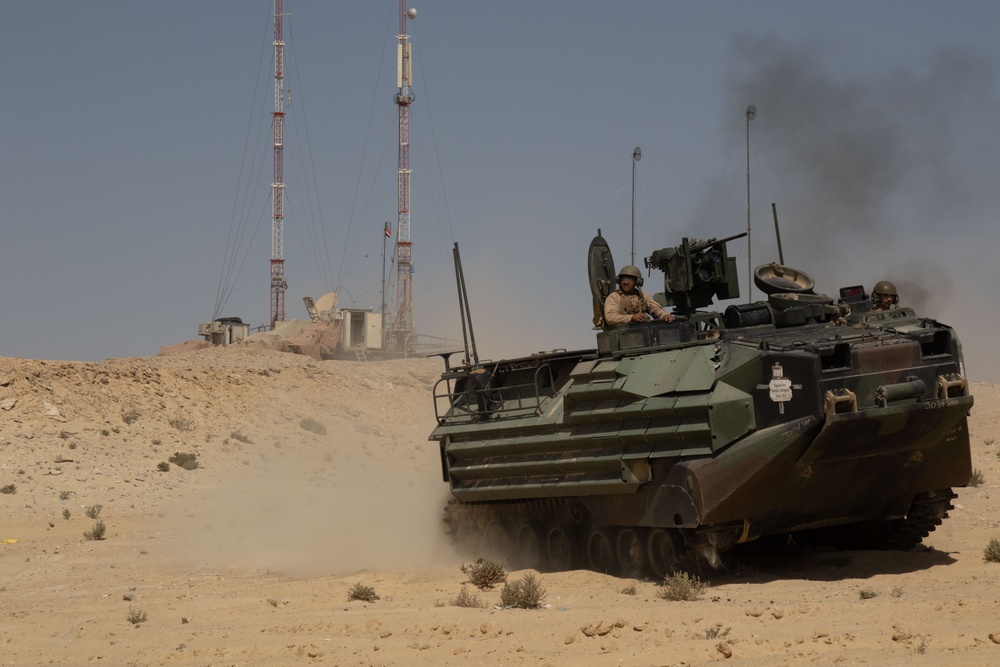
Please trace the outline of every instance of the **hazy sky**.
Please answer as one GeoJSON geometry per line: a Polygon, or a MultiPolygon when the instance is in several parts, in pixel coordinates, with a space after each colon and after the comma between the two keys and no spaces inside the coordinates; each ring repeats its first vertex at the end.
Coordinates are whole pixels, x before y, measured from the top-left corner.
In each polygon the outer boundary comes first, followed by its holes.
{"type": "MultiPolygon", "coordinates": [[[[759,110],[750,127],[752,264],[778,259],[770,203],[776,202],[786,263],[811,273],[821,291],[888,278],[900,285],[903,301],[955,327],[964,343],[969,377],[1000,382],[995,326],[1000,302],[1000,137],[996,119],[1000,97],[1000,2],[607,2],[413,0],[419,16],[407,28],[414,46],[415,100],[411,116],[413,287],[417,329],[422,334],[461,339],[451,247],[460,244],[481,358],[520,356],[540,350],[594,348],[585,253],[600,228],[621,266],[630,255],[632,150],[641,147],[636,189],[636,259],[688,237],[728,236],[746,230],[746,106],[759,110]]],[[[211,319],[221,290],[227,314],[258,325],[269,320],[271,113],[273,106],[271,0],[135,2],[2,2],[0,172],[2,210],[0,356],[77,360],[152,355],[162,346],[196,338],[197,324],[211,319]]],[[[285,0],[286,82],[290,90],[285,152],[287,316],[305,317],[302,297],[339,289],[342,305],[379,309],[383,224],[396,221],[395,0],[343,2],[285,0]]],[[[747,273],[746,243],[735,243],[743,280],[747,273]]],[[[649,292],[663,289],[659,273],[645,282],[649,292]]]]}

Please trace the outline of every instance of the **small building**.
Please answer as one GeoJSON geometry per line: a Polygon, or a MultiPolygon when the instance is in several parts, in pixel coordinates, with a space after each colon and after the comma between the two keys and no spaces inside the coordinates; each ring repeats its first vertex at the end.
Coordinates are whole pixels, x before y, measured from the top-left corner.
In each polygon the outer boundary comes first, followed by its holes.
{"type": "Polygon", "coordinates": [[[249,324],[245,323],[238,317],[222,317],[207,323],[198,324],[198,334],[214,345],[229,345],[246,339],[249,335],[249,324]]]}

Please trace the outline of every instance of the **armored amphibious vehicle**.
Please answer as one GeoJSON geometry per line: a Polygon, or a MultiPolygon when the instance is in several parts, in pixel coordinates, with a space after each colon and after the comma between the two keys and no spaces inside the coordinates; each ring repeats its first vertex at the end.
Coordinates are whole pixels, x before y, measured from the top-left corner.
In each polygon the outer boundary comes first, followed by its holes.
{"type": "Polygon", "coordinates": [[[714,302],[740,296],[735,258],[727,253],[727,239],[691,240],[653,252],[644,262],[648,273],[663,272],[663,291],[653,298],[674,311],[677,320],[603,327],[603,300],[615,287],[615,264],[601,234],[591,243],[588,266],[597,326],[596,349],[546,352],[494,362],[478,360],[457,245],[455,255],[466,347],[464,360],[454,363],[444,354],[445,369],[434,390],[437,425],[429,438],[439,443],[443,477],[453,496],[444,513],[451,536],[477,553],[501,557],[517,566],[559,570],[581,567],[628,576],[666,576],[686,554],[717,554],[719,550],[767,536],[785,535],[849,548],[910,549],[946,518],[956,487],[967,486],[972,473],[967,417],[972,404],[959,340],[952,328],[903,306],[877,311],[862,286],[844,287],[836,299],[815,292],[813,279],[807,273],[774,263],[756,268],[754,281],[767,300],[728,306],[723,313],[707,310],[714,302]]]}

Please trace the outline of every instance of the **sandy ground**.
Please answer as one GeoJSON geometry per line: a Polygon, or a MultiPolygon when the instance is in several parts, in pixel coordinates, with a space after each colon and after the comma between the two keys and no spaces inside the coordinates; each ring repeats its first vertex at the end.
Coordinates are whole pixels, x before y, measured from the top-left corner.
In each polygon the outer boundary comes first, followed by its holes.
{"type": "Polygon", "coordinates": [[[950,518],[915,551],[810,553],[752,548],[730,555],[733,568],[708,576],[711,586],[698,601],[673,602],[660,599],[654,582],[625,580],[586,571],[539,574],[548,606],[532,611],[496,609],[499,591],[478,592],[488,608],[467,608],[450,605],[465,581],[460,558],[445,542],[440,519],[448,488],[441,482],[436,443],[426,441],[434,422],[431,388],[440,370],[440,359],[370,363],[320,362],[289,354],[229,348],[170,356],[87,363],[0,359],[0,486],[15,492],[0,494],[0,665],[697,665],[720,661],[744,665],[1000,665],[1000,564],[983,562],[983,550],[1000,532],[1000,388],[976,383],[972,427],[973,460],[986,482],[960,491],[950,518]],[[370,585],[381,598],[373,603],[347,600],[350,587],[370,585]],[[198,469],[165,464],[176,452],[197,454],[198,469]],[[104,540],[84,539],[99,520],[106,525],[104,540]],[[85,513],[100,504],[96,519],[85,513]]]}

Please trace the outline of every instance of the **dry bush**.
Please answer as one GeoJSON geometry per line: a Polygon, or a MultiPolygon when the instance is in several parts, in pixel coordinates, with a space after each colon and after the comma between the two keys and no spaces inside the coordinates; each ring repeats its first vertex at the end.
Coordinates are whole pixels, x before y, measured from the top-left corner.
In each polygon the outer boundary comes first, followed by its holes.
{"type": "Polygon", "coordinates": [[[985,482],[985,478],[983,473],[979,468],[974,468],[969,482],[969,486],[975,488],[981,486],[985,482]]]}
{"type": "Polygon", "coordinates": [[[326,435],[327,431],[326,427],[322,423],[312,418],[308,417],[303,419],[299,422],[299,426],[305,430],[320,435],[326,435]]]}
{"type": "Polygon", "coordinates": [[[542,605],[546,596],[546,592],[541,583],[530,571],[520,579],[512,582],[505,583],[501,591],[500,604],[506,608],[537,609],[542,605]]]}
{"type": "Polygon", "coordinates": [[[731,627],[722,628],[721,624],[717,624],[706,629],[699,635],[694,635],[708,640],[723,638],[729,635],[731,631],[731,627]]]}
{"type": "Polygon", "coordinates": [[[238,430],[232,430],[230,436],[231,438],[242,443],[247,444],[252,444],[252,440],[247,436],[243,434],[238,430]]]}
{"type": "Polygon", "coordinates": [[[637,595],[637,587],[634,583],[629,585],[622,588],[621,593],[625,595],[637,595]]]}
{"type": "Polygon", "coordinates": [[[106,532],[106,527],[103,521],[97,521],[91,530],[83,533],[86,540],[103,540],[106,532]]]}
{"type": "Polygon", "coordinates": [[[168,461],[186,470],[192,470],[198,468],[197,454],[189,453],[175,452],[175,454],[168,459],[168,461]]]}
{"type": "Polygon", "coordinates": [[[100,504],[95,504],[85,508],[85,515],[89,518],[93,519],[97,519],[101,512],[104,507],[100,504]]]}
{"type": "Polygon", "coordinates": [[[492,589],[499,584],[507,581],[507,575],[503,565],[480,557],[474,563],[467,565],[464,564],[460,566],[461,571],[468,577],[468,582],[474,585],[481,590],[487,590],[492,589]]]}
{"type": "Polygon", "coordinates": [[[70,519],[71,515],[71,513],[69,509],[68,508],[64,508],[62,514],[64,519],[66,520],[70,519]]]}
{"type": "Polygon", "coordinates": [[[359,582],[352,585],[348,592],[348,601],[360,600],[367,602],[374,602],[380,598],[375,592],[374,588],[360,583],[359,582]]]}
{"type": "Polygon", "coordinates": [[[192,420],[184,417],[175,417],[168,420],[168,424],[179,431],[194,431],[194,424],[192,420]]]}
{"type": "Polygon", "coordinates": [[[869,588],[864,588],[859,590],[859,595],[860,599],[865,600],[872,599],[878,596],[880,594],[873,589],[869,588]]]}
{"type": "Polygon", "coordinates": [[[131,424],[137,421],[140,417],[140,414],[137,410],[134,409],[130,410],[121,412],[121,417],[124,423],[131,424]]]}
{"type": "Polygon", "coordinates": [[[16,494],[16,485],[12,484],[8,484],[0,488],[0,493],[5,494],[16,494]]]}
{"type": "Polygon", "coordinates": [[[659,598],[672,601],[693,601],[699,599],[707,587],[707,583],[702,581],[697,575],[691,575],[683,571],[677,571],[666,577],[660,585],[660,590],[656,593],[659,598]]]}
{"type": "Polygon", "coordinates": [[[161,472],[168,472],[170,469],[170,464],[167,462],[161,462],[157,464],[157,469],[161,472]]]}
{"type": "Polygon", "coordinates": [[[458,595],[450,602],[451,606],[454,606],[466,608],[485,608],[487,605],[477,594],[471,593],[467,587],[463,585],[458,595]]]}
{"type": "Polygon", "coordinates": [[[984,562],[993,562],[1000,563],[1000,542],[996,538],[992,538],[988,545],[984,550],[983,558],[984,562]]]}
{"type": "Polygon", "coordinates": [[[132,624],[138,624],[147,621],[147,613],[143,610],[130,607],[126,616],[127,621],[132,624]]]}

